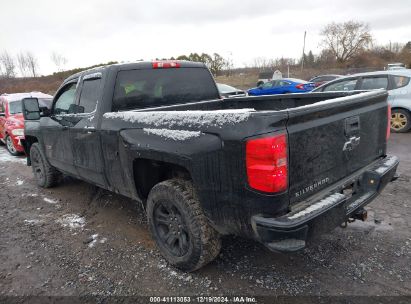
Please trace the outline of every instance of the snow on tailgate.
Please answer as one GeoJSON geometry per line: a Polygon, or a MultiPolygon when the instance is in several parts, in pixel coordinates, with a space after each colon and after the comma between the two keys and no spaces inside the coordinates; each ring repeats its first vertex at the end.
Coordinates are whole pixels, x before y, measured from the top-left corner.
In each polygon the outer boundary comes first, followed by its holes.
{"type": "Polygon", "coordinates": [[[240,109],[238,110],[227,110],[205,111],[173,111],[139,112],[130,111],[120,112],[113,112],[104,114],[104,117],[110,119],[119,119],[135,123],[141,123],[156,126],[166,126],[171,127],[175,126],[196,127],[210,126],[221,127],[225,125],[233,125],[248,120],[251,113],[255,111],[254,109],[240,109]]]}

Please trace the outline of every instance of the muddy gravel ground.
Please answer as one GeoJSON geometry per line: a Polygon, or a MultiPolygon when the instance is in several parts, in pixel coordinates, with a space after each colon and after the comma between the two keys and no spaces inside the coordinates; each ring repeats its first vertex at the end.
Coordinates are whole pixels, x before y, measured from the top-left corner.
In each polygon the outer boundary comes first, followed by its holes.
{"type": "Polygon", "coordinates": [[[338,228],[322,237],[308,248],[296,254],[271,253],[256,242],[225,236],[221,253],[215,261],[195,273],[187,274],[168,266],[157,250],[150,236],[143,211],[137,203],[72,178],[66,178],[57,188],[45,189],[37,188],[30,167],[25,166],[25,158],[9,156],[4,146],[0,147],[0,295],[54,295],[58,296],[81,295],[257,295],[411,295],[411,134],[395,134],[390,139],[389,152],[402,158],[399,170],[401,177],[394,183],[390,184],[379,198],[369,205],[369,217],[367,221],[350,224],[346,229],[338,228]]]}

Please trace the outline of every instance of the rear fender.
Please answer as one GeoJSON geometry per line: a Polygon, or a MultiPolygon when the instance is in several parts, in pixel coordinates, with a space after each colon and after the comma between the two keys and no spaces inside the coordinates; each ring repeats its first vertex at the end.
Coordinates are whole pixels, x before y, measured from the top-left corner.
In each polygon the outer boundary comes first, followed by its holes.
{"type": "MultiPolygon", "coordinates": [[[[130,183],[130,189],[135,189],[135,185],[132,184],[135,179],[133,168],[133,164],[136,159],[147,159],[177,165],[188,171],[192,179],[196,189],[201,182],[200,174],[196,173],[195,166],[196,161],[208,154],[221,150],[222,146],[222,141],[218,136],[198,131],[182,131],[158,129],[129,129],[120,132],[120,157],[127,179],[130,183]]],[[[142,199],[136,190],[132,195],[142,199]]]]}
{"type": "Polygon", "coordinates": [[[390,102],[392,109],[399,108],[401,108],[407,110],[411,112],[411,95],[409,98],[397,96],[396,95],[395,99],[390,102]]]}

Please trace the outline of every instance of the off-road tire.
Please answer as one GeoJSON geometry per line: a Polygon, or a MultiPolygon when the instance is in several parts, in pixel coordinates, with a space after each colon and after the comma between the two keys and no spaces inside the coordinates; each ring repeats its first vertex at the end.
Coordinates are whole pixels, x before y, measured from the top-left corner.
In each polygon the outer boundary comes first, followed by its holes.
{"type": "Polygon", "coordinates": [[[35,176],[37,183],[40,187],[46,188],[50,188],[56,186],[61,176],[61,174],[57,169],[50,165],[45,156],[38,143],[34,143],[31,145],[30,152],[31,164],[34,176],[35,176]]]}
{"type": "Polygon", "coordinates": [[[170,179],[157,184],[152,189],[149,194],[147,202],[147,216],[150,229],[158,248],[165,259],[172,265],[182,270],[190,272],[199,269],[213,260],[218,256],[221,248],[221,241],[219,233],[211,226],[199,202],[192,184],[190,181],[179,179],[170,179]],[[181,220],[181,228],[175,228],[185,234],[184,240],[177,239],[173,244],[179,244],[186,243],[189,248],[185,251],[181,249],[180,256],[170,250],[169,246],[164,238],[172,234],[172,230],[169,225],[164,223],[158,223],[159,213],[163,216],[167,208],[175,208],[173,212],[166,213],[168,222],[178,212],[181,214],[175,216],[181,220]],[[160,232],[168,228],[168,233],[164,232],[165,236],[160,232]],[[164,206],[168,207],[159,212],[164,206]]]}
{"type": "Polygon", "coordinates": [[[9,153],[14,156],[18,156],[20,154],[16,149],[14,146],[13,142],[10,136],[8,135],[7,134],[5,138],[6,146],[6,147],[9,153]],[[13,147],[10,147],[11,146],[13,147]]]}
{"type": "Polygon", "coordinates": [[[391,115],[391,131],[397,133],[404,133],[408,132],[411,127],[411,115],[409,111],[402,109],[393,109],[391,115]],[[394,127],[394,119],[396,119],[396,118],[403,121],[401,122],[406,124],[401,128],[399,122],[395,125],[399,127],[394,127]]]}

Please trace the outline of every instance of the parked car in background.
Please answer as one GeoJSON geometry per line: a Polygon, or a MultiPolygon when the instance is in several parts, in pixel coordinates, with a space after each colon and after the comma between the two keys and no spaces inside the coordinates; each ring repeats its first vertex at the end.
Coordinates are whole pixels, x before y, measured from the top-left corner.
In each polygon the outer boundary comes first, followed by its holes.
{"type": "Polygon", "coordinates": [[[228,85],[219,83],[216,83],[216,84],[221,96],[224,98],[235,97],[242,97],[247,96],[247,93],[244,91],[228,85]]]}
{"type": "Polygon", "coordinates": [[[390,63],[392,64],[388,64],[386,69],[389,70],[401,70],[406,69],[406,65],[403,63],[390,63]]]}
{"type": "Polygon", "coordinates": [[[273,71],[264,71],[259,73],[259,77],[256,86],[258,87],[270,81],[274,80],[278,80],[283,78],[281,71],[277,70],[273,71]]]}
{"type": "Polygon", "coordinates": [[[292,93],[301,93],[308,92],[314,89],[315,87],[314,83],[310,83],[306,81],[300,79],[288,78],[283,78],[285,79],[273,80],[265,83],[261,86],[254,88],[248,90],[248,95],[254,96],[265,95],[283,94],[292,93]]]}
{"type": "Polygon", "coordinates": [[[0,140],[5,143],[8,151],[15,156],[24,152],[23,146],[21,144],[21,140],[24,139],[24,119],[22,113],[22,99],[29,97],[34,97],[38,98],[40,107],[51,109],[52,96],[50,95],[38,92],[32,92],[29,93],[4,94],[0,96],[0,140]]]}
{"type": "Polygon", "coordinates": [[[358,90],[387,89],[389,94],[388,101],[391,106],[391,131],[400,133],[407,132],[411,127],[411,69],[399,69],[397,70],[390,70],[357,74],[335,80],[316,88],[313,92],[349,91],[358,90]]]}
{"type": "Polygon", "coordinates": [[[263,84],[272,80],[274,75],[274,71],[263,71],[259,73],[257,84],[257,87],[263,85],[263,84]]]}
{"type": "Polygon", "coordinates": [[[315,87],[317,87],[321,85],[336,79],[344,76],[340,75],[334,74],[329,74],[327,75],[322,75],[316,76],[310,79],[309,82],[313,82],[315,85],[315,87]]]}

